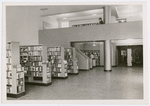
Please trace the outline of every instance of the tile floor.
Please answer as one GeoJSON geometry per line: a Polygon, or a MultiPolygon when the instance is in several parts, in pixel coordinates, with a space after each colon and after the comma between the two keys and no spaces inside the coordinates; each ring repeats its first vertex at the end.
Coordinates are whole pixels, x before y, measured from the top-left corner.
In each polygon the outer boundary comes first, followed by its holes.
{"type": "Polygon", "coordinates": [[[119,66],[117,67],[112,67],[112,72],[104,72],[104,67],[97,67],[89,71],[80,71],[78,75],[71,75],[66,79],[53,79],[52,85],[48,86],[26,85],[26,95],[16,99],[17,98],[11,98],[9,97],[6,99],[11,100],[94,100],[123,99],[142,99],[143,97],[143,68],[141,67],[127,67],[119,66]]]}

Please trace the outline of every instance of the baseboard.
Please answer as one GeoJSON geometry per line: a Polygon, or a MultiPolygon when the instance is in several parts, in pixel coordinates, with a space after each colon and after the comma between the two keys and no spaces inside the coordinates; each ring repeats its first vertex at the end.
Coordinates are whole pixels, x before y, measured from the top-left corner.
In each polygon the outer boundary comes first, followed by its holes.
{"type": "Polygon", "coordinates": [[[7,97],[17,98],[25,95],[26,93],[27,92],[23,92],[19,94],[8,94],[7,92],[7,97]]]}
{"type": "Polygon", "coordinates": [[[52,79],[67,79],[68,77],[69,76],[65,77],[52,77],[52,79]]]}
{"type": "Polygon", "coordinates": [[[79,69],[79,71],[89,71],[89,69],[79,69]]]}
{"type": "Polygon", "coordinates": [[[106,72],[111,72],[113,70],[103,70],[106,72]]]}
{"type": "Polygon", "coordinates": [[[80,73],[67,73],[70,75],[78,75],[80,73]]]}
{"type": "Polygon", "coordinates": [[[52,82],[46,83],[42,83],[30,82],[25,82],[25,84],[31,85],[35,85],[44,86],[48,86],[52,84],[52,82]]]}

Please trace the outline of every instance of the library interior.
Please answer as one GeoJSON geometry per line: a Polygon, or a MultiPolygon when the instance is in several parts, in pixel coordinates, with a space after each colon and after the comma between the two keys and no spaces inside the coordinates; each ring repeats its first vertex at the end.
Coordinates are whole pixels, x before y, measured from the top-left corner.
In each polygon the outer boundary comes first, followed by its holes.
{"type": "Polygon", "coordinates": [[[13,6],[10,5],[6,6],[6,57],[6,70],[4,71],[6,76],[6,99],[9,100],[115,100],[113,99],[125,100],[129,99],[131,100],[138,99],[142,100],[144,98],[143,71],[143,28],[142,5],[130,5],[40,5],[33,6],[29,5],[21,6],[17,5],[13,6]]]}

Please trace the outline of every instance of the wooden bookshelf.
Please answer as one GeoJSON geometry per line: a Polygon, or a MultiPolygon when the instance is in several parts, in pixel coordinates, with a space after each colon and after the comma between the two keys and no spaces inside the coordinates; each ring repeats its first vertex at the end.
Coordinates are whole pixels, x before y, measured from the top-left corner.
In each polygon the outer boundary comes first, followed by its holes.
{"type": "Polygon", "coordinates": [[[100,66],[100,50],[81,50],[82,52],[90,58],[92,58],[96,60],[96,66],[100,66]]]}
{"type": "Polygon", "coordinates": [[[7,96],[10,97],[19,97],[25,95],[25,85],[24,81],[25,83],[24,78],[24,69],[25,68],[21,67],[19,60],[19,42],[7,42],[6,49],[6,64],[7,68],[6,71],[6,75],[7,85],[6,83],[7,89],[7,96]]]}
{"type": "Polygon", "coordinates": [[[64,57],[64,48],[62,47],[48,47],[47,51],[49,63],[50,61],[52,68],[52,77],[55,78],[67,78],[68,76],[67,66],[67,62],[64,57]]]}
{"type": "Polygon", "coordinates": [[[36,84],[41,85],[50,85],[52,83],[51,76],[51,64],[48,62],[47,57],[47,46],[43,45],[22,45],[24,46],[20,46],[20,63],[24,68],[25,78],[25,82],[28,83],[36,84]]]}
{"type": "Polygon", "coordinates": [[[67,69],[69,74],[78,74],[79,70],[78,72],[78,66],[76,53],[76,49],[74,48],[65,48],[65,60],[67,60],[68,66],[68,68],[67,69]]]}

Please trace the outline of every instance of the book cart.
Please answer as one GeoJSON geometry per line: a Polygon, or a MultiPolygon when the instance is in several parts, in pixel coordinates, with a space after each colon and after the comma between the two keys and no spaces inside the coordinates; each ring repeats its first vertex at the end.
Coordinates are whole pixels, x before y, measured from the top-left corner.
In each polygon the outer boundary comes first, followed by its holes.
{"type": "Polygon", "coordinates": [[[47,51],[49,63],[50,61],[52,68],[52,78],[67,78],[68,76],[67,66],[67,62],[64,57],[64,48],[62,47],[48,47],[47,51]]]}
{"type": "Polygon", "coordinates": [[[46,85],[46,86],[51,84],[52,83],[51,76],[51,66],[47,59],[47,46],[41,44],[39,45],[30,45],[20,46],[20,62],[22,66],[23,68],[24,66],[25,78],[25,82],[29,84],[46,85]]]}
{"type": "Polygon", "coordinates": [[[7,42],[6,47],[6,78],[7,82],[6,84],[7,97],[15,97],[15,98],[25,95],[25,90],[24,75],[24,69],[25,68],[21,67],[19,60],[20,60],[19,57],[19,42],[14,42],[10,41],[12,42],[7,42]]]}
{"type": "Polygon", "coordinates": [[[76,49],[74,48],[65,48],[65,60],[67,60],[68,66],[67,71],[68,69],[68,74],[78,74],[79,70],[78,72],[78,66],[76,53],[76,49]]]}

